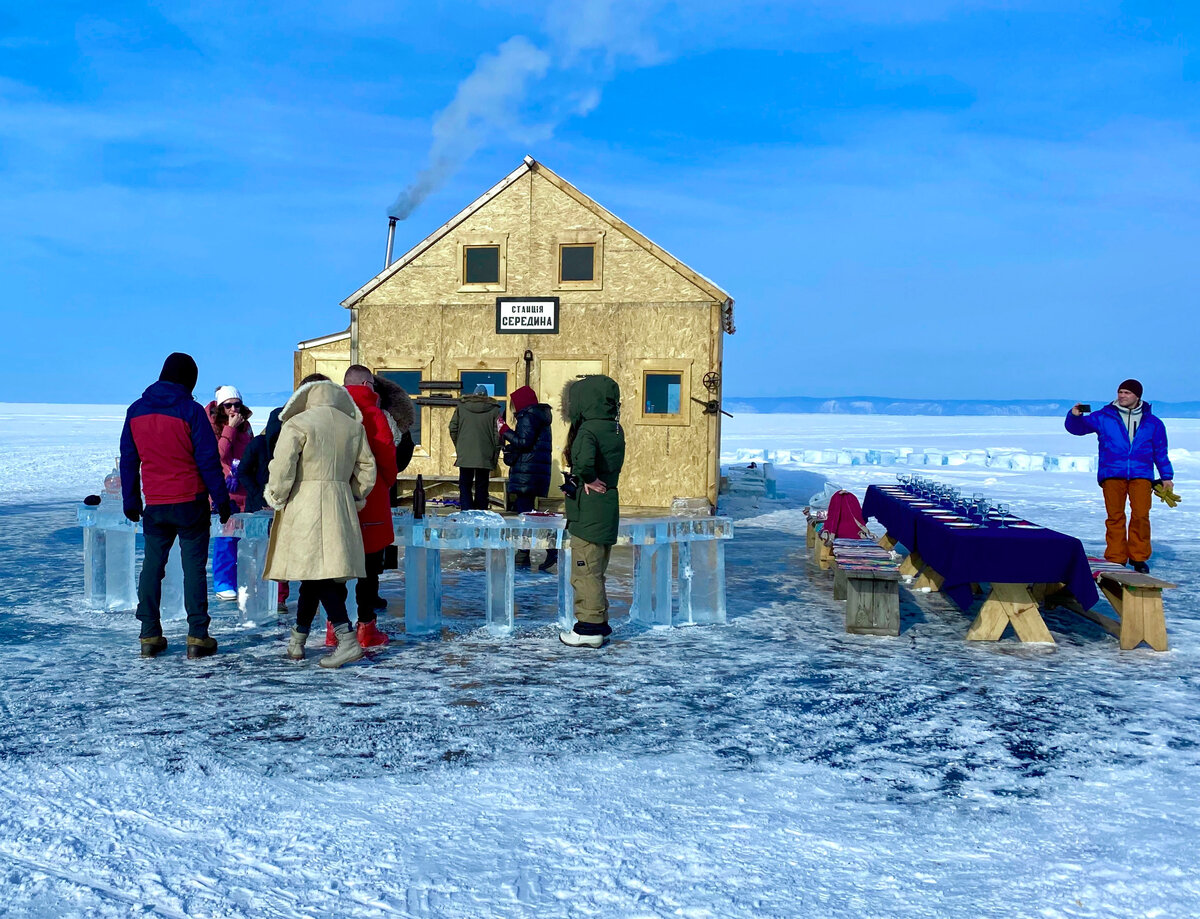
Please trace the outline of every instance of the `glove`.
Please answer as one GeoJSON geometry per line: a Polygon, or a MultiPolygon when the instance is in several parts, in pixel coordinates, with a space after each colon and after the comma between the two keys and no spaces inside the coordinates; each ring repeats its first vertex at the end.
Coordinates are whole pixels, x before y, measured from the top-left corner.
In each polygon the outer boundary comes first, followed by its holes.
{"type": "Polygon", "coordinates": [[[231,502],[228,500],[224,500],[218,507],[218,516],[221,524],[227,523],[233,512],[231,502]]]}
{"type": "Polygon", "coordinates": [[[498,436],[502,439],[511,429],[507,423],[501,418],[497,418],[497,428],[498,436]]]}
{"type": "Polygon", "coordinates": [[[1166,486],[1162,480],[1155,480],[1153,487],[1153,492],[1156,496],[1170,507],[1173,508],[1182,501],[1182,498],[1174,492],[1173,485],[1170,487],[1166,486]]]}
{"type": "Polygon", "coordinates": [[[130,521],[135,524],[139,522],[142,512],[140,508],[127,509],[124,509],[124,516],[130,521]]]}

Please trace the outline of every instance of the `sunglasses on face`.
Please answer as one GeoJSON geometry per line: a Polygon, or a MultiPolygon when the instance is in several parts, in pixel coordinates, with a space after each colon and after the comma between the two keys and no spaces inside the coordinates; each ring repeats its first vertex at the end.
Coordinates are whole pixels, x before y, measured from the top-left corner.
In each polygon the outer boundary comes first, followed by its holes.
{"type": "Polygon", "coordinates": [[[236,411],[240,410],[243,406],[243,404],[239,402],[226,402],[221,407],[227,411],[236,411]]]}

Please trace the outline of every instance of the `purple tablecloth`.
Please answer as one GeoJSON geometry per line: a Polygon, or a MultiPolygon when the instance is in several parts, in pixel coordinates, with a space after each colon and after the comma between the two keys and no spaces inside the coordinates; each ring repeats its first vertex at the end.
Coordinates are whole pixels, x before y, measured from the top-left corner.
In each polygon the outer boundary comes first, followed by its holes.
{"type": "Polygon", "coordinates": [[[953,528],[906,501],[897,493],[870,485],[863,504],[864,517],[875,517],[886,529],[889,535],[910,550],[918,552],[925,562],[945,579],[941,590],[964,610],[971,605],[971,583],[1064,583],[1080,603],[1089,609],[1098,602],[1098,594],[1082,543],[1076,538],[1046,528],[1025,530],[994,525],[967,529],[953,528]]]}

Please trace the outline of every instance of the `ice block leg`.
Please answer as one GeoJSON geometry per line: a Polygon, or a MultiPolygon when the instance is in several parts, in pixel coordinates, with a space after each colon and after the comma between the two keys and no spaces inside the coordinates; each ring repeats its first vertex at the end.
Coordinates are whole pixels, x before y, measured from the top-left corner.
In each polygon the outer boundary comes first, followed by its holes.
{"type": "Polygon", "coordinates": [[[105,561],[106,595],[105,607],[109,610],[134,610],[137,604],[135,569],[135,530],[127,527],[116,527],[107,530],[105,536],[105,561]]]}
{"type": "Polygon", "coordinates": [[[670,626],[672,622],[671,574],[672,556],[672,546],[669,542],[664,544],[634,545],[634,579],[632,615],[635,621],[648,626],[670,626]]]}
{"type": "Polygon", "coordinates": [[[263,579],[268,543],[268,539],[242,538],[237,545],[237,583],[239,611],[244,619],[257,620],[276,614],[277,583],[263,579]]]}
{"type": "Polygon", "coordinates": [[[680,544],[679,567],[680,624],[722,624],[726,622],[726,601],[724,559],[724,542],[720,540],[699,540],[680,544]]]}
{"type": "Polygon", "coordinates": [[[487,597],[486,601],[488,628],[491,635],[502,636],[511,634],[514,626],[514,554],[508,548],[487,550],[486,561],[487,597]]]}
{"type": "Polygon", "coordinates": [[[439,634],[442,625],[441,606],[440,550],[408,546],[405,550],[405,630],[408,635],[439,634]]]}
{"type": "Polygon", "coordinates": [[[572,568],[572,552],[569,540],[564,542],[560,550],[557,567],[558,573],[558,626],[565,631],[572,629],[575,621],[574,614],[574,594],[570,579],[572,568]]]}
{"type": "Polygon", "coordinates": [[[160,609],[160,619],[164,621],[186,619],[186,612],[184,602],[184,578],[182,564],[180,543],[178,538],[172,546],[168,558],[162,585],[160,609]]]}
{"type": "Polygon", "coordinates": [[[95,526],[85,526],[83,530],[84,550],[84,601],[90,607],[96,609],[105,609],[107,605],[106,588],[106,530],[95,526]]]}

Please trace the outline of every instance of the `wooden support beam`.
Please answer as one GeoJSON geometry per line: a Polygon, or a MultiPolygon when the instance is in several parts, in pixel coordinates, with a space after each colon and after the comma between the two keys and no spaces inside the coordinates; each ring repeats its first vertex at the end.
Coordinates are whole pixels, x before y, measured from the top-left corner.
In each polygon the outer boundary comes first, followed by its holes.
{"type": "Polygon", "coordinates": [[[994,641],[1000,639],[1008,626],[1012,626],[1019,640],[1023,642],[1054,643],[1028,585],[1016,584],[994,583],[992,589],[967,633],[967,640],[985,640],[994,641]]]}

